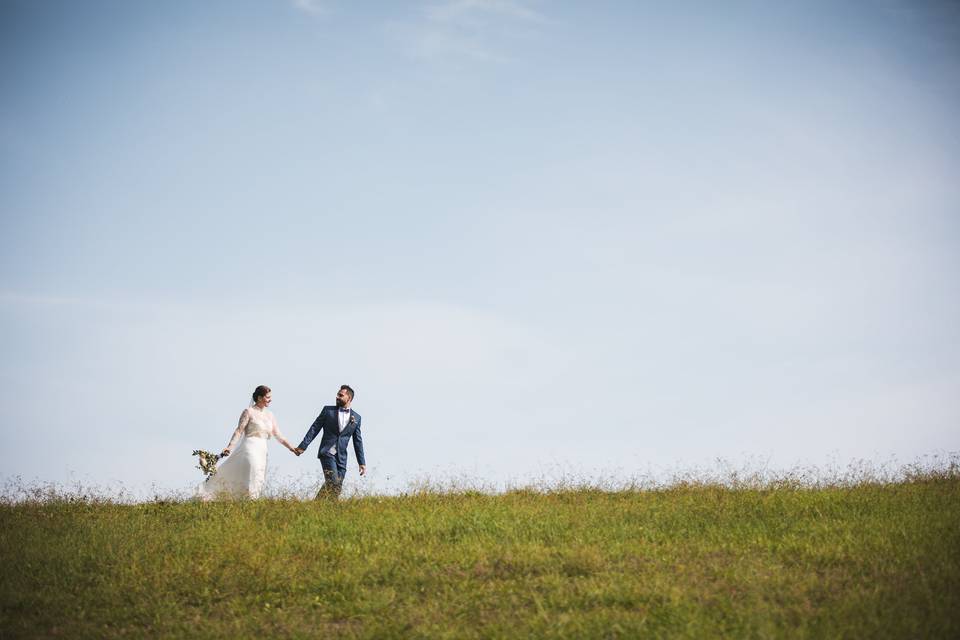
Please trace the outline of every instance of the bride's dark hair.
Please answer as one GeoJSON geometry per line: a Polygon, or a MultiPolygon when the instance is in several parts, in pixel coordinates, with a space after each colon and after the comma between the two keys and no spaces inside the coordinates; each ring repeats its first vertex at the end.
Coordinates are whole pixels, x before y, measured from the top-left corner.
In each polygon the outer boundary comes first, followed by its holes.
{"type": "Polygon", "coordinates": [[[264,385],[259,385],[254,391],[252,395],[253,402],[255,403],[261,398],[271,392],[270,388],[264,385]]]}

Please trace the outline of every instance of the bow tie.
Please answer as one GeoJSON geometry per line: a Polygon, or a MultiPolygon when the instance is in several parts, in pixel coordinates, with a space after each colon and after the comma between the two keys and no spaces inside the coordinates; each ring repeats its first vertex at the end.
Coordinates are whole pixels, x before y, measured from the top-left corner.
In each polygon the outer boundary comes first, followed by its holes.
{"type": "Polygon", "coordinates": [[[345,408],[341,408],[337,411],[342,412],[348,412],[351,410],[346,408],[345,408]]]}

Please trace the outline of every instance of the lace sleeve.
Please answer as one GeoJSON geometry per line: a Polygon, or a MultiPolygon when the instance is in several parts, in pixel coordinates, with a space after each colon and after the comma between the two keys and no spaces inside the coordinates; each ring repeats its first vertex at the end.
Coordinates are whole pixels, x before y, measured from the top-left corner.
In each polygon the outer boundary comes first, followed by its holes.
{"type": "Polygon", "coordinates": [[[237,427],[234,432],[229,443],[226,448],[232,450],[236,443],[244,433],[246,427],[250,419],[249,412],[246,408],[241,415],[237,427]]]}
{"type": "Polygon", "coordinates": [[[272,427],[272,435],[276,438],[278,442],[289,449],[292,449],[292,447],[279,430],[279,426],[275,416],[271,415],[272,427]]]}

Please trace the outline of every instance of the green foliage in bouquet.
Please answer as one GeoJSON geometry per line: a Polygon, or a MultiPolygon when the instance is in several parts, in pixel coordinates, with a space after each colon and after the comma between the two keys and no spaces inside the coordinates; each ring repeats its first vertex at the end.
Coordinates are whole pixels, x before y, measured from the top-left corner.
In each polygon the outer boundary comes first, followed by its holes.
{"type": "Polygon", "coordinates": [[[216,464],[222,456],[219,454],[214,454],[204,450],[194,450],[192,455],[199,456],[199,463],[197,468],[201,470],[208,478],[216,474],[217,470],[216,464]]]}

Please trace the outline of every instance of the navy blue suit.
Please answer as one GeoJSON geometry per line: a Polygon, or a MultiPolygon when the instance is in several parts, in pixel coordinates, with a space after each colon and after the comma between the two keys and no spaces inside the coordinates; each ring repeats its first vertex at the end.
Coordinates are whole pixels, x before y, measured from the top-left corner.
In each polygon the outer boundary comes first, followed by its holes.
{"type": "Polygon", "coordinates": [[[346,472],[348,455],[347,450],[350,439],[353,439],[354,449],[359,465],[365,465],[365,460],[361,432],[361,416],[351,409],[347,424],[341,431],[339,428],[338,407],[325,405],[297,448],[306,450],[318,433],[322,433],[318,454],[325,476],[325,488],[338,493],[346,472]]]}

